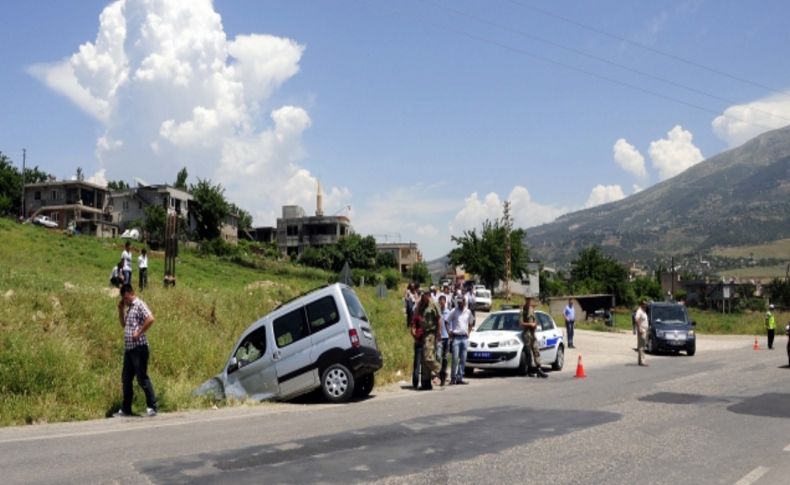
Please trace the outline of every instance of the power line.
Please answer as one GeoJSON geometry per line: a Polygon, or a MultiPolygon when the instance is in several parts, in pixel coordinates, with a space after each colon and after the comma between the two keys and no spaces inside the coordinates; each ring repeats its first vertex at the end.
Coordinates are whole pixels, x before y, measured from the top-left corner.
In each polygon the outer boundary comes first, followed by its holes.
{"type": "MultiPolygon", "coordinates": [[[[555,65],[602,80],[638,91],[646,94],[718,116],[723,116],[746,124],[771,130],[776,128],[735,116],[725,112],[721,112],[687,101],[667,95],[624,81],[600,74],[540,55],[525,49],[516,47],[461,30],[434,23],[418,17],[416,20],[432,27],[443,30],[474,40],[492,45],[524,55],[543,62],[555,65]]],[[[406,15],[376,6],[381,10],[389,14],[403,17],[406,15]]]]}
{"type": "MultiPolygon", "coordinates": [[[[741,104],[740,102],[733,100],[692,87],[648,72],[633,68],[629,66],[573,47],[567,46],[543,37],[488,20],[457,9],[441,5],[431,0],[420,0],[423,2],[456,14],[521,36],[530,39],[585,57],[593,59],[654,80],[723,102],[734,105],[741,104]]],[[[773,117],[782,119],[790,122],[790,117],[786,117],[780,114],[767,111],[753,106],[751,109],[773,117]]]]}
{"type": "Polygon", "coordinates": [[[738,76],[723,71],[682,57],[623,37],[583,23],[541,8],[514,0],[509,0],[513,4],[525,8],[587,30],[628,44],[633,46],[676,61],[681,62],[712,73],[743,83],[785,96],[790,97],[790,93],[738,76]]]}

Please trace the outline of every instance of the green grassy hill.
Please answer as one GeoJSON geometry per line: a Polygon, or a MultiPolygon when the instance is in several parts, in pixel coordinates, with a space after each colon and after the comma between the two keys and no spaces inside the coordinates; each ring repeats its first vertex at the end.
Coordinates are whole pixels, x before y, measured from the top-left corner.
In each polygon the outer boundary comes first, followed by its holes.
{"type": "MultiPolygon", "coordinates": [[[[121,398],[120,379],[124,337],[117,318],[118,291],[109,287],[109,275],[122,250],[122,241],[73,236],[0,218],[0,396],[0,425],[101,418],[119,407],[121,398]]],[[[149,334],[152,355],[149,368],[163,411],[204,407],[213,404],[191,396],[192,391],[205,380],[218,373],[226,361],[238,336],[247,326],[283,301],[329,281],[331,274],[286,263],[246,258],[246,266],[183,250],[177,266],[178,286],[169,290],[162,287],[164,255],[153,251],[149,259],[150,288],[141,293],[157,319],[149,334]]],[[[372,287],[357,290],[370,315],[385,359],[385,369],[378,374],[379,382],[391,381],[410,365],[411,343],[405,332],[398,292],[390,292],[389,299],[375,299],[372,287]]],[[[135,410],[144,407],[141,389],[135,388],[135,410]]],[[[143,246],[136,242],[135,258],[143,246]]]]}

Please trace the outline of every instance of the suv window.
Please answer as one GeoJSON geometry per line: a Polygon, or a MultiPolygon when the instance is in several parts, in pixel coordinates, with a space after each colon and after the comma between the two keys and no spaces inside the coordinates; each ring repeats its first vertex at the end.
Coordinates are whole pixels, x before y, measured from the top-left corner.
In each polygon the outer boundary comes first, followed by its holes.
{"type": "Polygon", "coordinates": [[[342,293],[347,306],[350,313],[352,317],[356,318],[361,320],[368,321],[368,317],[366,315],[363,307],[355,293],[349,288],[342,288],[342,293]]]}
{"type": "Polygon", "coordinates": [[[318,300],[307,305],[306,306],[307,317],[309,322],[311,333],[314,333],[326,328],[339,321],[339,314],[337,306],[332,296],[326,296],[318,300]]]}
{"type": "Polygon", "coordinates": [[[305,317],[304,308],[300,308],[274,320],[273,327],[276,343],[279,348],[285,347],[306,337],[309,335],[307,324],[305,317]]]}

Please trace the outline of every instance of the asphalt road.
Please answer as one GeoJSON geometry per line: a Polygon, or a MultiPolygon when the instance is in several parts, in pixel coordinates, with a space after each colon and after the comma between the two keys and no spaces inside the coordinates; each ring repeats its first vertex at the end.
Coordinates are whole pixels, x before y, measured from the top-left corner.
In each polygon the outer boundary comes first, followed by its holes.
{"type": "Polygon", "coordinates": [[[648,368],[637,367],[633,336],[577,331],[577,349],[568,352],[565,369],[546,380],[488,373],[470,380],[470,385],[420,392],[396,385],[376,390],[368,400],[338,406],[314,402],[257,405],[198,412],[164,414],[154,418],[130,418],[1,429],[0,434],[0,466],[2,483],[346,483],[357,482],[427,484],[445,483],[658,484],[790,484],[790,375],[782,337],[777,350],[752,351],[753,338],[701,336],[696,356],[650,356],[648,368]],[[574,379],[578,352],[583,353],[587,379],[574,379]]]}

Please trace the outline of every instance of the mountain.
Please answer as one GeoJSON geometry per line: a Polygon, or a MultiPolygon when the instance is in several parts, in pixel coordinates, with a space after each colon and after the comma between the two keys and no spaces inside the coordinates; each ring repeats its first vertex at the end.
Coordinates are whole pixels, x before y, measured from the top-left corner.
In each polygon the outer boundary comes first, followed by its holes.
{"type": "Polygon", "coordinates": [[[574,258],[581,248],[599,244],[604,252],[622,261],[632,260],[645,262],[674,255],[705,254],[715,247],[762,243],[790,237],[790,126],[760,135],[737,148],[724,152],[697,164],[678,175],[619,201],[564,215],[553,222],[528,229],[526,240],[531,257],[550,263],[564,265],[574,258]]]}

